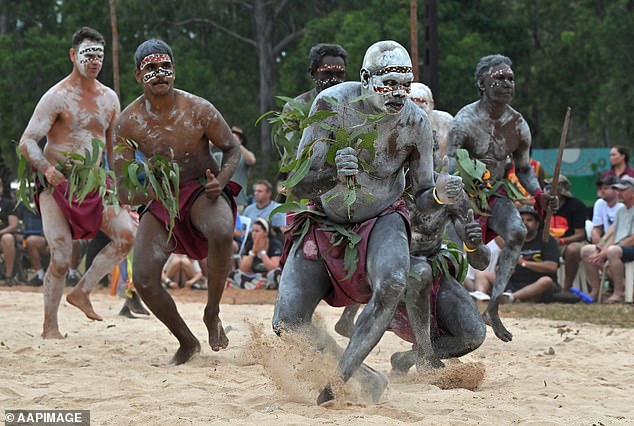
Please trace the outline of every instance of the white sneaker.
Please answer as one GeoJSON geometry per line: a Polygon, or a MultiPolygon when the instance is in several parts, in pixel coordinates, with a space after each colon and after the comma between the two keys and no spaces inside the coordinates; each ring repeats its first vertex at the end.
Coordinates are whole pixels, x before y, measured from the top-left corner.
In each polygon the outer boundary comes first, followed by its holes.
{"type": "Polygon", "coordinates": [[[477,300],[485,301],[489,301],[490,300],[490,296],[487,294],[481,291],[477,290],[469,293],[471,296],[477,300]]]}
{"type": "Polygon", "coordinates": [[[514,303],[516,300],[511,292],[504,292],[498,297],[499,299],[499,303],[501,304],[514,303]]]}

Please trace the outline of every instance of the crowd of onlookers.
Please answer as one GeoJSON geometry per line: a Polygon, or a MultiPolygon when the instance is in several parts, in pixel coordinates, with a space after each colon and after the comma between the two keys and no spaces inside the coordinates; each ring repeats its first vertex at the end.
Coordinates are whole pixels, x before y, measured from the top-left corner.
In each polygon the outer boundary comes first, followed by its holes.
{"type": "MultiPolygon", "coordinates": [[[[597,199],[589,215],[584,203],[574,196],[568,179],[561,174],[558,181],[559,208],[551,217],[548,239],[542,239],[544,221],[543,212],[535,211],[530,199],[518,204],[518,211],[528,231],[520,257],[502,298],[502,302],[526,301],[549,302],[578,302],[580,297],[568,291],[585,281],[590,300],[598,300],[601,294],[604,303],[624,302],[625,284],[625,263],[634,261],[634,168],[629,166],[629,150],[623,146],[610,149],[611,168],[600,175],[597,181],[597,199]]],[[[241,129],[233,127],[234,136],[242,143],[243,157],[236,177],[244,188],[238,197],[238,213],[234,235],[234,269],[227,278],[226,286],[246,289],[261,288],[276,289],[279,282],[284,228],[287,221],[283,213],[270,214],[281,204],[274,200],[273,185],[265,179],[256,180],[249,193],[249,170],[255,163],[255,157],[246,147],[241,129]]],[[[22,205],[16,208],[8,186],[0,183],[0,249],[4,260],[0,264],[0,284],[9,286],[21,283],[41,287],[48,260],[48,251],[40,215],[22,205]]],[[[162,275],[163,286],[168,289],[185,288],[206,290],[206,260],[196,261],[184,255],[172,254],[166,263],[162,275]]],[[[464,284],[476,299],[488,300],[495,279],[498,256],[504,241],[498,237],[487,244],[492,254],[489,266],[485,271],[470,270],[464,284]]],[[[98,235],[93,242],[75,242],[67,280],[68,285],[75,285],[80,277],[80,264],[88,265],[108,240],[98,235]]],[[[549,192],[551,183],[538,161],[530,161],[544,190],[549,192]]],[[[509,179],[513,180],[513,168],[509,164],[509,179]]]]}
{"type": "MultiPolygon", "coordinates": [[[[597,198],[588,216],[586,205],[574,196],[568,179],[561,174],[558,185],[559,209],[553,213],[550,223],[548,236],[545,241],[542,237],[544,217],[529,204],[518,204],[518,210],[527,230],[527,236],[520,257],[501,301],[505,302],[526,301],[575,303],[582,299],[587,302],[600,300],[605,303],[619,303],[625,300],[625,263],[634,261],[634,168],[629,166],[629,150],[625,147],[613,147],[610,151],[610,169],[600,174],[597,181],[597,198]],[[575,290],[587,289],[588,295],[575,290]]],[[[499,237],[488,243],[491,253],[491,262],[485,271],[470,270],[464,284],[475,298],[488,301],[495,276],[499,252],[504,243],[499,237]]],[[[548,192],[552,181],[545,178],[543,189],[548,192]]],[[[533,161],[536,174],[541,166],[533,161]]]]}

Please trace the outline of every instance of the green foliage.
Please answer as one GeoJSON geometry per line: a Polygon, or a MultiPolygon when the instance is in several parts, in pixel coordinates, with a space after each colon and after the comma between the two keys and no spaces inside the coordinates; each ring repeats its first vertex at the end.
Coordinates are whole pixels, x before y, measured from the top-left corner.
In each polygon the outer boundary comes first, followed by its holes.
{"type": "Polygon", "coordinates": [[[460,248],[454,241],[444,240],[440,251],[431,258],[430,262],[434,279],[442,275],[455,277],[459,283],[463,283],[468,271],[468,264],[466,258],[460,248]]]}
{"type": "Polygon", "coordinates": [[[68,197],[69,203],[73,202],[79,205],[83,202],[88,195],[97,192],[104,202],[104,204],[113,205],[118,207],[119,203],[115,182],[116,177],[111,169],[107,171],[101,166],[100,161],[104,145],[102,141],[93,137],[91,149],[85,149],[84,155],[74,152],[63,152],[68,160],[63,164],[58,164],[56,167],[64,173],[69,183],[68,197]],[[111,185],[106,184],[109,177],[111,181],[111,185]]]}
{"type": "MultiPolygon", "coordinates": [[[[553,0],[540,1],[446,0],[439,3],[439,90],[435,95],[437,108],[454,114],[463,106],[477,99],[473,77],[477,59],[486,54],[501,53],[511,57],[516,77],[516,93],[512,105],[525,116],[531,128],[534,146],[540,148],[557,147],[564,111],[570,104],[575,113],[569,136],[569,147],[627,145],[634,136],[634,124],[628,115],[634,108],[634,90],[629,73],[634,65],[634,21],[631,0],[561,2],[553,0]]],[[[313,86],[307,71],[307,55],[311,46],[318,43],[338,43],[348,50],[348,79],[357,80],[364,53],[369,45],[381,39],[393,39],[409,49],[409,2],[405,0],[353,0],[343,3],[330,0],[291,2],[274,17],[275,2],[266,5],[272,24],[269,50],[278,47],[274,64],[260,62],[255,47],[261,36],[255,32],[253,0],[184,0],[178,3],[164,0],[130,0],[117,3],[121,100],[123,108],[142,93],[142,88],[134,79],[133,54],[139,43],[151,37],[159,37],[172,45],[176,58],[177,86],[210,100],[230,123],[243,127],[252,147],[270,143],[260,140],[259,129],[253,125],[262,112],[260,98],[267,93],[260,85],[260,70],[271,75],[271,99],[261,104],[273,105],[273,96],[280,93],[293,95],[305,92],[313,86]],[[282,47],[273,44],[302,29],[302,37],[282,47]],[[253,43],[246,42],[210,24],[195,19],[212,20],[253,43]]],[[[3,136],[0,152],[8,164],[16,165],[14,145],[24,130],[37,101],[46,90],[71,71],[68,53],[73,32],[82,25],[90,25],[103,33],[107,40],[105,61],[100,80],[112,87],[112,44],[108,1],[7,0],[0,12],[6,33],[0,34],[0,94],[0,131],[3,136]]],[[[418,44],[421,57],[424,52],[424,9],[419,1],[418,18],[418,44]]],[[[258,171],[274,174],[275,158],[258,156],[258,171]]]]}
{"type": "MultiPolygon", "coordinates": [[[[178,163],[167,157],[159,155],[154,155],[139,163],[134,159],[125,162],[118,182],[121,188],[125,188],[132,193],[140,193],[144,195],[149,195],[164,206],[169,216],[169,223],[167,240],[170,241],[175,224],[175,219],[179,212],[179,199],[180,169],[178,163]]],[[[134,141],[128,140],[126,145],[118,146],[117,151],[129,149],[136,150],[138,146],[134,141]]]]}

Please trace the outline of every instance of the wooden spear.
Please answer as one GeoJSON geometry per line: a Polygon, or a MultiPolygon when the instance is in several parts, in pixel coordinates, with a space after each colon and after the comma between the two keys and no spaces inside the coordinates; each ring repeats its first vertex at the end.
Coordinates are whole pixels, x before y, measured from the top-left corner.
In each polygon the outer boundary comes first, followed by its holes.
{"type": "MultiPolygon", "coordinates": [[[[551,183],[550,196],[558,196],[558,184],[559,180],[564,148],[566,143],[571,113],[571,108],[567,106],[567,109],[561,135],[558,151],[558,155],[551,183]]],[[[548,205],[547,208],[542,237],[543,241],[546,242],[549,236],[550,224],[552,215],[552,211],[548,205]]]]}

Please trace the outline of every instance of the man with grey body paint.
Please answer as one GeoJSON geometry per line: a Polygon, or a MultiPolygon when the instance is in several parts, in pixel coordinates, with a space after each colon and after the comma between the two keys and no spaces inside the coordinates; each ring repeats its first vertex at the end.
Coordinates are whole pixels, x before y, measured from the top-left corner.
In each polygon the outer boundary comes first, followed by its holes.
{"type": "MultiPolygon", "coordinates": [[[[548,206],[555,211],[559,200],[544,193],[541,189],[530,163],[531,134],[528,125],[521,114],[509,105],[514,94],[515,83],[511,60],[504,55],[491,55],[481,58],[476,68],[475,81],[480,96],[479,100],[463,107],[455,116],[448,136],[447,152],[450,162],[450,171],[455,168],[456,151],[461,148],[466,149],[472,158],[482,161],[490,172],[493,181],[499,181],[505,178],[505,164],[508,156],[512,156],[520,184],[535,198],[543,211],[548,206]]],[[[498,311],[501,296],[517,263],[526,234],[526,229],[513,202],[506,193],[499,193],[489,199],[490,216],[480,216],[485,244],[497,234],[502,237],[506,243],[500,254],[497,274],[490,301],[484,314],[485,319],[492,327],[497,337],[506,342],[512,340],[512,335],[502,324],[498,311]]]]}
{"type": "MultiPolygon", "coordinates": [[[[323,91],[314,100],[311,113],[327,110],[337,112],[326,120],[332,126],[364,131],[377,130],[374,159],[365,151],[359,152],[350,147],[337,150],[333,166],[325,161],[329,146],[324,140],[334,136],[317,122],[304,131],[298,155],[307,147],[312,147],[312,164],[307,176],[292,189],[295,197],[312,199],[329,221],[359,231],[365,227],[366,237],[359,245],[360,259],[355,273],[364,277],[361,281],[331,280],[332,275],[347,275],[327,262],[328,250],[325,246],[315,257],[314,247],[321,231],[318,224],[310,223],[309,238],[301,240],[292,232],[298,228],[291,224],[287,237],[287,252],[273,318],[274,331],[282,336],[288,332],[306,332],[317,347],[330,350],[339,356],[338,375],[346,383],[355,372],[359,373],[371,398],[377,402],[387,385],[386,377],[362,363],[383,335],[405,293],[410,266],[408,214],[401,197],[405,186],[405,167],[409,166],[412,179],[412,190],[419,208],[432,210],[458,201],[462,190],[461,178],[444,174],[434,186],[431,127],[428,119],[407,97],[413,77],[410,56],[401,45],[393,41],[381,41],[370,46],[366,52],[360,74],[361,82],[344,82],[323,91]],[[343,306],[356,303],[367,303],[358,319],[347,347],[343,352],[331,336],[312,325],[311,319],[317,305],[323,299],[334,306],[343,306]],[[350,175],[356,178],[356,200],[348,210],[342,200],[350,175]],[[367,123],[367,114],[386,114],[380,121],[367,123]],[[359,165],[359,157],[370,164],[370,170],[364,170],[359,165]],[[336,98],[335,104],[325,98],[336,98]]],[[[319,405],[336,398],[332,384],[327,384],[317,399],[319,405]]],[[[431,280],[430,266],[423,261],[417,272],[425,280],[431,280]]]]}

